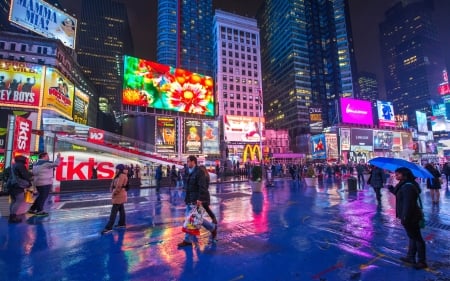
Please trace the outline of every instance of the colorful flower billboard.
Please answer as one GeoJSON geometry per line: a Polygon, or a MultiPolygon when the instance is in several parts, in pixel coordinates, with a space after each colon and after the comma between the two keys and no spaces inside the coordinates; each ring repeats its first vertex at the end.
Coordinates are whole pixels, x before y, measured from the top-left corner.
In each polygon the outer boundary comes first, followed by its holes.
{"type": "Polygon", "coordinates": [[[41,98],[42,74],[43,68],[42,66],[24,62],[9,61],[5,60],[0,60],[0,105],[27,106],[37,107],[40,106],[41,98]]]}
{"type": "Polygon", "coordinates": [[[129,56],[124,56],[124,77],[122,103],[125,105],[132,105],[188,113],[210,116],[214,116],[214,95],[213,91],[214,87],[213,79],[210,77],[165,65],[129,56]]]}
{"type": "Polygon", "coordinates": [[[355,124],[368,125],[373,126],[372,103],[369,101],[360,100],[349,98],[340,98],[341,108],[342,123],[355,124]]]}
{"type": "Polygon", "coordinates": [[[70,119],[72,118],[72,114],[74,93],[74,85],[67,79],[61,74],[56,69],[47,67],[46,70],[46,76],[44,86],[44,91],[42,107],[45,108],[54,110],[64,115],[70,119]]]}

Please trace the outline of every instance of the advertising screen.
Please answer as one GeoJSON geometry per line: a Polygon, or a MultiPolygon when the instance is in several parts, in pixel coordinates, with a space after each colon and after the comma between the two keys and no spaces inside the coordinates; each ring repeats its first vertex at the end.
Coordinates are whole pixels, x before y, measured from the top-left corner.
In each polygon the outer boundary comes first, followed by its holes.
{"type": "Polygon", "coordinates": [[[432,107],[432,112],[433,116],[446,116],[446,108],[444,103],[440,103],[438,104],[434,104],[430,107],[432,107]]]}
{"type": "Polygon", "coordinates": [[[391,150],[393,145],[393,132],[391,131],[385,131],[379,130],[377,131],[373,131],[373,145],[375,150],[391,150]]]}
{"type": "Polygon", "coordinates": [[[319,134],[321,135],[317,135],[311,136],[311,140],[310,138],[311,144],[312,158],[315,159],[326,159],[327,155],[326,154],[326,148],[325,135],[323,134],[319,134]]]}
{"type": "Polygon", "coordinates": [[[350,150],[350,129],[348,128],[341,128],[340,131],[340,135],[341,151],[346,151],[350,150]]]}
{"type": "Polygon", "coordinates": [[[20,62],[0,60],[0,105],[6,105],[29,106],[37,107],[40,106],[41,96],[42,77],[41,75],[43,68],[42,66],[24,62],[20,62]]]}
{"type": "Polygon", "coordinates": [[[396,115],[395,116],[396,128],[409,128],[408,117],[408,115],[404,114],[398,114],[396,115]]]}
{"type": "Polygon", "coordinates": [[[176,153],[176,142],[177,138],[176,129],[176,119],[171,117],[156,117],[156,151],[160,153],[176,153]]]}
{"type": "Polygon", "coordinates": [[[377,99],[377,110],[378,114],[379,126],[391,127],[395,127],[396,125],[394,115],[394,111],[393,106],[391,102],[383,101],[378,101],[377,99]]]}
{"type": "MultiPolygon", "coordinates": [[[[225,115],[224,118],[224,123],[225,141],[230,142],[246,143],[251,142],[260,142],[260,138],[259,119],[258,117],[236,116],[232,115],[225,115]]],[[[261,117],[261,127],[264,123],[264,118],[261,117]]],[[[261,128],[261,132],[264,130],[261,128]]]]}
{"type": "Polygon", "coordinates": [[[200,120],[193,120],[185,119],[184,122],[184,133],[183,150],[185,154],[198,154],[202,153],[202,121],[200,120]]]}
{"type": "Polygon", "coordinates": [[[46,68],[46,77],[44,85],[44,93],[43,98],[42,107],[55,110],[62,114],[71,119],[72,115],[74,91],[74,85],[62,75],[54,68],[46,68]]]}
{"type": "Polygon", "coordinates": [[[416,115],[417,123],[418,132],[422,132],[427,133],[428,131],[427,120],[426,113],[418,111],[416,111],[416,115]]]}
{"type": "Polygon", "coordinates": [[[213,154],[220,154],[219,145],[219,128],[218,121],[208,120],[204,120],[203,123],[203,153],[212,155],[213,154]]]}
{"type": "Polygon", "coordinates": [[[450,122],[443,116],[432,116],[430,117],[431,123],[431,127],[433,132],[446,131],[450,131],[450,122]]]}
{"type": "Polygon", "coordinates": [[[319,107],[311,107],[309,108],[310,124],[310,132],[313,133],[317,133],[322,132],[323,128],[322,111],[323,110],[319,107]]]}
{"type": "Polygon", "coordinates": [[[352,128],[351,131],[351,145],[368,146],[373,146],[373,132],[372,130],[362,129],[358,129],[352,128]]]}
{"type": "Polygon", "coordinates": [[[401,137],[402,149],[404,150],[408,149],[412,149],[413,148],[413,144],[412,135],[408,132],[401,132],[401,137]]]}
{"type": "Polygon", "coordinates": [[[327,159],[330,160],[335,160],[339,159],[338,146],[337,142],[337,138],[336,134],[326,133],[325,135],[325,139],[327,159]]]}
{"type": "Polygon", "coordinates": [[[69,15],[41,0],[28,1],[20,0],[12,0],[9,18],[10,21],[22,27],[45,37],[50,38],[58,39],[65,45],[70,48],[74,49],[75,47],[76,32],[77,26],[77,20],[69,15]]]}
{"type": "Polygon", "coordinates": [[[342,123],[357,124],[368,125],[372,126],[373,124],[372,105],[370,101],[359,100],[350,98],[340,98],[341,107],[342,123]]]}
{"type": "Polygon", "coordinates": [[[124,75],[122,103],[128,105],[140,106],[145,107],[210,116],[214,116],[214,95],[213,91],[214,87],[213,79],[210,77],[165,65],[129,56],[124,56],[124,75]]]}
{"type": "Polygon", "coordinates": [[[73,120],[74,122],[86,125],[87,124],[88,114],[89,96],[84,93],[77,88],[76,87],[75,92],[73,106],[73,120]]]}

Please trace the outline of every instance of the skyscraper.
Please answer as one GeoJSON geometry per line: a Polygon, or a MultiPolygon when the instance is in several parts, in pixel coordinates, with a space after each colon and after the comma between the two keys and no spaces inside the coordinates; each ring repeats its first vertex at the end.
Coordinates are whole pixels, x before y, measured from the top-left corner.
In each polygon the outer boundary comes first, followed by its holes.
{"type": "Polygon", "coordinates": [[[374,101],[380,98],[379,96],[378,89],[377,77],[374,73],[364,72],[360,72],[358,76],[358,81],[359,93],[356,98],[372,101],[374,101]]]}
{"type": "Polygon", "coordinates": [[[263,84],[266,124],[268,128],[288,128],[293,152],[306,151],[299,135],[309,133],[309,106],[322,107],[324,126],[330,126],[338,123],[338,106],[339,96],[354,96],[354,77],[355,69],[353,46],[351,34],[349,13],[347,0],[328,1],[306,0],[297,0],[291,1],[275,0],[266,2],[258,14],[261,28],[263,71],[263,84]]]}
{"type": "Polygon", "coordinates": [[[212,53],[212,25],[213,19],[212,4],[212,0],[198,0],[194,1],[172,0],[158,0],[158,7],[157,46],[157,62],[185,69],[189,71],[205,75],[212,76],[213,72],[212,53]]]}
{"type": "MultiPolygon", "coordinates": [[[[77,47],[77,59],[87,77],[90,79],[97,88],[100,98],[99,106],[104,111],[120,112],[121,108],[122,80],[123,63],[122,56],[125,54],[131,54],[133,49],[126,7],[125,5],[117,0],[83,0],[82,4],[81,15],[78,20],[77,47]],[[100,104],[109,102],[109,108],[100,104]]],[[[100,122],[98,127],[102,127],[100,122]]]]}
{"type": "Polygon", "coordinates": [[[444,59],[441,53],[437,31],[432,21],[433,1],[424,0],[405,5],[399,2],[385,13],[385,19],[380,25],[382,59],[387,97],[393,102],[396,114],[407,114],[411,125],[416,126],[416,110],[431,113],[431,104],[433,99],[437,99],[437,87],[440,82],[441,74],[445,67],[444,59]]]}

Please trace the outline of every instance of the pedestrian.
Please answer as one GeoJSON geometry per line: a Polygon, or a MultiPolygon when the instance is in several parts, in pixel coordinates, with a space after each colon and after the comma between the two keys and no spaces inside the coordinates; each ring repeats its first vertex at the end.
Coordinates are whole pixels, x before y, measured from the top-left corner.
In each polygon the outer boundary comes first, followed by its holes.
{"type": "MultiPolygon", "coordinates": [[[[192,155],[187,158],[187,165],[189,174],[187,178],[186,187],[185,204],[186,202],[186,217],[195,206],[199,206],[203,204],[203,202],[209,202],[209,194],[206,175],[200,169],[197,165],[197,158],[192,155]]],[[[196,238],[195,236],[185,232],[185,237],[183,241],[177,245],[180,247],[191,246],[196,238]]],[[[216,225],[204,219],[201,225],[211,232],[214,239],[216,235],[216,225]]]]}
{"type": "Polygon", "coordinates": [[[177,179],[178,177],[176,169],[176,166],[174,165],[172,165],[172,167],[170,171],[170,173],[171,185],[176,187],[177,183],[177,179]]]}
{"type": "Polygon", "coordinates": [[[161,164],[156,168],[155,173],[156,186],[156,190],[158,193],[160,192],[161,182],[163,175],[162,169],[162,165],[161,164]]]}
{"type": "Polygon", "coordinates": [[[92,169],[92,174],[91,179],[97,179],[98,175],[97,170],[94,166],[92,169]]]}
{"type": "Polygon", "coordinates": [[[116,167],[116,171],[110,189],[112,193],[112,206],[110,214],[109,220],[105,227],[100,234],[106,234],[111,232],[116,219],[117,213],[119,213],[119,223],[114,227],[121,228],[126,228],[126,217],[124,205],[127,201],[127,192],[125,188],[127,184],[128,180],[128,171],[123,164],[118,164],[116,167]]]}
{"type": "Polygon", "coordinates": [[[357,174],[357,178],[359,189],[363,189],[365,184],[364,178],[364,174],[366,171],[366,166],[361,163],[359,163],[356,167],[357,174]]]}
{"type": "Polygon", "coordinates": [[[419,222],[423,219],[423,214],[418,202],[421,190],[419,185],[415,180],[415,178],[410,169],[402,167],[395,170],[395,177],[399,182],[394,188],[392,185],[388,187],[390,192],[394,194],[396,198],[396,217],[400,219],[403,226],[409,239],[409,244],[407,254],[405,257],[401,257],[400,260],[412,265],[417,269],[423,269],[428,267],[426,261],[426,245],[421,233],[419,222]],[[416,264],[416,254],[418,259],[416,264]]]}
{"type": "Polygon", "coordinates": [[[446,162],[443,167],[443,173],[445,174],[446,178],[446,182],[447,186],[449,184],[450,174],[450,163],[446,162]]]}
{"type": "Polygon", "coordinates": [[[24,156],[20,155],[14,158],[14,164],[5,172],[5,176],[8,189],[8,192],[10,196],[10,204],[9,208],[10,210],[9,223],[20,223],[22,220],[17,213],[21,204],[23,204],[24,200],[24,194],[25,190],[31,186],[32,174],[28,170],[26,164],[28,159],[24,156]]]}
{"type": "Polygon", "coordinates": [[[427,181],[427,188],[428,190],[429,188],[432,201],[432,204],[439,204],[440,194],[441,184],[440,179],[441,181],[441,173],[431,164],[429,163],[425,165],[425,169],[427,169],[433,176],[433,178],[428,178],[427,181]]]}
{"type": "Polygon", "coordinates": [[[386,181],[386,179],[385,174],[383,170],[375,166],[372,166],[371,169],[369,178],[367,183],[372,186],[375,192],[378,203],[379,205],[381,202],[381,196],[382,198],[381,189],[386,181]]]}
{"type": "Polygon", "coordinates": [[[205,210],[208,214],[212,220],[212,223],[216,225],[216,229],[213,232],[212,238],[215,239],[215,238],[217,234],[217,220],[215,215],[212,211],[209,206],[210,204],[210,197],[209,188],[210,180],[210,176],[208,171],[204,165],[200,165],[202,166],[199,166],[200,170],[205,174],[207,187],[207,200],[203,201],[202,200],[202,205],[205,210]]]}
{"type": "Polygon", "coordinates": [[[33,214],[37,216],[48,216],[48,213],[44,211],[44,206],[46,202],[53,185],[54,169],[60,165],[61,156],[59,152],[55,161],[53,162],[49,160],[49,156],[47,152],[39,153],[39,158],[37,162],[33,165],[32,171],[34,184],[39,194],[32,205],[28,211],[29,214],[33,214]]]}

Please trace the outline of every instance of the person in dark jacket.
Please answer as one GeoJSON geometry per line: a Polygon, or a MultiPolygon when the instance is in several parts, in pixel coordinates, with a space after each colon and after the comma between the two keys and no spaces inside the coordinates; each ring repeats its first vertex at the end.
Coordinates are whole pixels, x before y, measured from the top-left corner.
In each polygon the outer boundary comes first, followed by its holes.
{"type": "MultiPolygon", "coordinates": [[[[197,165],[197,158],[192,155],[187,158],[187,162],[188,174],[186,182],[185,198],[186,208],[186,217],[190,212],[193,207],[199,206],[206,202],[209,204],[209,195],[207,179],[205,173],[203,173],[197,165]]],[[[177,245],[180,247],[191,246],[196,237],[186,232],[184,240],[177,245]]],[[[216,230],[216,225],[204,219],[202,225],[204,227],[212,233],[216,230]]]]}
{"type": "Polygon", "coordinates": [[[428,190],[429,188],[432,201],[433,204],[439,204],[440,194],[439,190],[441,189],[441,182],[440,184],[441,173],[430,163],[429,163],[425,165],[425,169],[426,169],[433,175],[433,179],[427,179],[427,188],[428,190]]]}
{"type": "Polygon", "coordinates": [[[383,170],[373,165],[370,172],[370,176],[368,180],[368,184],[371,185],[374,189],[378,203],[380,203],[382,195],[381,194],[381,189],[383,186],[386,180],[385,174],[383,170]]]}
{"type": "Polygon", "coordinates": [[[404,262],[411,264],[417,269],[427,268],[426,257],[426,247],[425,242],[422,236],[419,223],[422,218],[422,211],[418,204],[418,200],[421,191],[419,185],[415,180],[415,178],[410,169],[402,167],[395,170],[395,177],[399,182],[395,187],[391,186],[388,187],[390,192],[394,194],[396,198],[396,217],[400,219],[409,239],[409,245],[407,255],[399,259],[404,262]],[[416,253],[418,258],[417,263],[416,262],[416,253]]]}
{"type": "Polygon", "coordinates": [[[156,168],[155,172],[156,188],[156,192],[158,193],[160,192],[161,182],[163,175],[162,169],[162,165],[161,164],[156,168]]]}
{"type": "Polygon", "coordinates": [[[24,201],[24,190],[31,186],[32,174],[28,170],[26,166],[27,161],[27,157],[19,155],[14,158],[14,163],[11,167],[10,172],[7,176],[8,177],[8,181],[12,180],[13,175],[11,173],[13,173],[16,178],[17,182],[24,182],[20,184],[19,183],[14,186],[9,186],[9,193],[11,200],[9,209],[10,209],[9,223],[20,223],[22,220],[17,213],[20,206],[24,201]]]}
{"type": "MultiPolygon", "coordinates": [[[[217,225],[217,220],[215,215],[212,211],[209,206],[210,204],[210,195],[208,190],[208,200],[202,201],[202,205],[205,210],[213,221],[211,222],[217,226],[217,225]]],[[[207,184],[207,188],[209,189],[210,178],[209,173],[205,166],[204,165],[200,165],[202,166],[199,166],[200,170],[205,174],[207,184]]],[[[212,238],[215,239],[217,234],[217,227],[214,231],[212,231],[212,238]]]]}

